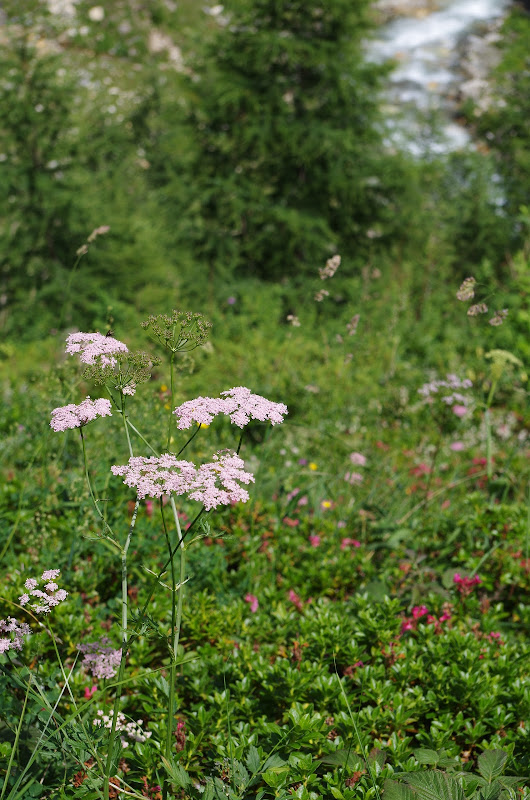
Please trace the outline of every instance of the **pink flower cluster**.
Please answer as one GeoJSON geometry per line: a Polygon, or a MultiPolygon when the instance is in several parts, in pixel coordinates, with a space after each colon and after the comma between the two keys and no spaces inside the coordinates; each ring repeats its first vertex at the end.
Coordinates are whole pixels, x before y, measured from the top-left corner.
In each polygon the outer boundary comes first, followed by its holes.
{"type": "Polygon", "coordinates": [[[409,618],[405,617],[401,627],[401,633],[411,630],[416,630],[419,620],[426,616],[425,622],[428,624],[434,624],[436,632],[441,632],[441,624],[452,618],[451,614],[447,611],[442,614],[439,618],[429,613],[428,608],[424,605],[412,607],[412,617],[409,618]]]}
{"type": "Polygon", "coordinates": [[[105,636],[101,640],[90,643],[78,645],[78,650],[85,655],[81,664],[87,672],[91,673],[93,677],[101,679],[109,679],[114,677],[117,673],[121,661],[122,649],[112,649],[110,640],[105,636]]]}
{"type": "Polygon", "coordinates": [[[222,413],[229,416],[232,423],[242,428],[248,424],[252,418],[261,421],[270,421],[273,425],[283,423],[283,416],[289,412],[285,404],[270,401],[259,395],[253,394],[246,387],[236,387],[221,393],[221,398],[199,397],[194,400],[186,402],[176,408],[174,412],[179,419],[177,427],[181,429],[187,429],[194,423],[210,425],[215,416],[222,413]]]}
{"type": "Polygon", "coordinates": [[[5,634],[11,634],[7,637],[0,637],[0,655],[11,649],[21,651],[23,643],[23,636],[30,635],[31,631],[30,626],[26,623],[20,623],[12,617],[8,617],[4,620],[0,620],[0,633],[5,634]]]}
{"type": "Polygon", "coordinates": [[[114,366],[116,362],[115,354],[128,352],[127,346],[122,342],[110,336],[105,336],[98,332],[88,333],[83,333],[79,332],[70,334],[67,338],[66,352],[73,355],[79,352],[81,362],[92,365],[98,363],[102,366],[114,366]]]}
{"type": "Polygon", "coordinates": [[[244,600],[249,604],[251,613],[256,613],[258,609],[259,605],[259,599],[254,595],[249,593],[246,594],[244,600]]]}
{"type": "Polygon", "coordinates": [[[458,573],[454,573],[453,581],[456,585],[459,592],[464,596],[470,595],[473,590],[474,586],[481,584],[482,582],[481,578],[477,575],[470,577],[463,577],[458,573]]]}
{"type": "Polygon", "coordinates": [[[352,547],[357,548],[361,547],[361,541],[351,538],[347,537],[341,540],[340,549],[343,551],[352,547]]]}
{"type": "MultiPolygon", "coordinates": [[[[364,481],[364,477],[360,472],[347,471],[344,476],[344,480],[351,485],[359,485],[364,481]]],[[[358,452],[354,452],[350,454],[350,461],[354,466],[363,467],[366,465],[367,461],[366,457],[362,454],[358,452]]]]}
{"type": "Polygon", "coordinates": [[[207,510],[240,501],[245,502],[249,499],[248,492],[238,484],[248,484],[254,481],[254,475],[244,471],[244,462],[240,457],[229,451],[221,451],[213,456],[213,461],[197,467],[191,462],[179,460],[173,454],[164,454],[159,457],[132,457],[127,465],[110,467],[113,474],[124,478],[124,483],[137,490],[139,498],[150,497],[159,497],[173,493],[179,495],[187,494],[189,498],[203,503],[207,510]]]}
{"type": "Polygon", "coordinates": [[[44,591],[38,588],[39,581],[34,578],[28,578],[25,582],[26,593],[22,594],[19,598],[20,605],[24,606],[28,605],[36,613],[49,613],[51,609],[67,598],[68,594],[64,589],[59,589],[55,579],[60,575],[60,570],[53,569],[42,572],[41,580],[46,582],[44,586],[44,591]],[[38,602],[30,602],[32,597],[37,598],[38,602]]]}
{"type": "Polygon", "coordinates": [[[468,411],[468,407],[471,401],[470,397],[461,392],[472,387],[472,381],[468,379],[459,379],[455,374],[448,374],[445,380],[434,380],[423,385],[418,391],[429,403],[433,403],[435,399],[439,399],[445,404],[451,406],[454,414],[458,417],[463,417],[468,411]]]}
{"type": "Polygon", "coordinates": [[[52,418],[49,426],[55,431],[58,432],[81,427],[92,421],[98,417],[111,416],[111,402],[103,397],[92,401],[88,396],[80,405],[70,404],[65,406],[56,408],[52,411],[52,418]]]}

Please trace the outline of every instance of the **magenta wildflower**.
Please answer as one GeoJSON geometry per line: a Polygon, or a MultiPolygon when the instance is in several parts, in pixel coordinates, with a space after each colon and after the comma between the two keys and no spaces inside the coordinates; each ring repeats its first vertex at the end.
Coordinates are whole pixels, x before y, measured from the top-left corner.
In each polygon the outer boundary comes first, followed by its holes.
{"type": "Polygon", "coordinates": [[[461,418],[467,414],[468,410],[465,405],[461,405],[457,404],[452,407],[452,411],[457,417],[461,418]]]}
{"type": "Polygon", "coordinates": [[[347,537],[342,539],[340,547],[341,550],[345,550],[350,547],[360,548],[361,542],[357,540],[352,538],[347,537]]]}
{"type": "Polygon", "coordinates": [[[251,613],[256,613],[259,607],[259,603],[258,598],[254,595],[249,593],[246,594],[244,600],[249,604],[251,613]]]}
{"type": "Polygon", "coordinates": [[[309,535],[309,540],[311,547],[315,548],[319,547],[319,546],[321,542],[321,537],[317,535],[309,535]]]}
{"type": "Polygon", "coordinates": [[[221,393],[221,398],[200,397],[184,403],[175,409],[174,413],[179,417],[178,428],[183,429],[189,428],[194,422],[209,425],[215,416],[222,413],[229,416],[232,423],[242,428],[248,424],[252,418],[261,421],[270,421],[273,425],[282,423],[287,410],[285,404],[270,401],[259,395],[253,394],[246,387],[234,387],[234,388],[221,393]]]}
{"type": "Polygon", "coordinates": [[[288,598],[291,603],[296,607],[298,611],[303,611],[303,602],[301,599],[293,589],[290,589],[288,593],[288,598]]]}
{"type": "Polygon", "coordinates": [[[84,690],[84,699],[90,700],[92,696],[97,690],[97,685],[95,685],[91,687],[86,686],[84,690]]]}
{"type": "Polygon", "coordinates": [[[482,583],[481,578],[477,575],[470,577],[463,577],[458,573],[454,573],[453,581],[456,585],[458,590],[462,595],[467,596],[473,591],[473,587],[477,585],[482,583]]]}
{"type": "Polygon", "coordinates": [[[122,342],[110,336],[105,336],[98,332],[88,333],[83,333],[80,332],[71,334],[67,338],[66,353],[73,354],[79,353],[81,362],[86,364],[93,365],[98,363],[102,366],[114,366],[117,362],[114,354],[128,352],[127,346],[122,342]]]}
{"type": "Polygon", "coordinates": [[[52,412],[52,418],[49,426],[55,431],[58,432],[81,427],[100,416],[111,416],[111,404],[109,400],[103,398],[99,398],[93,401],[88,397],[79,405],[71,404],[56,408],[52,412]]]}
{"type": "Polygon", "coordinates": [[[12,617],[8,617],[4,620],[0,620],[0,634],[11,634],[8,636],[0,636],[0,655],[10,650],[21,650],[23,643],[23,637],[31,634],[31,629],[27,623],[20,623],[12,617]]]}
{"type": "Polygon", "coordinates": [[[85,644],[78,645],[77,648],[84,656],[82,663],[83,668],[95,678],[104,679],[109,679],[114,677],[117,673],[121,660],[122,650],[112,648],[110,640],[104,636],[101,640],[85,644]]]}
{"type": "Polygon", "coordinates": [[[61,570],[47,570],[42,573],[41,580],[46,582],[44,586],[45,592],[38,588],[38,582],[35,578],[30,578],[25,581],[25,587],[28,591],[19,597],[19,603],[23,606],[28,606],[36,613],[49,613],[51,609],[67,598],[68,594],[64,589],[60,589],[54,579],[59,576],[61,570]],[[32,598],[37,598],[37,602],[30,602],[32,598]]]}
{"type": "Polygon", "coordinates": [[[418,619],[428,614],[428,610],[426,606],[424,605],[420,605],[422,606],[416,606],[412,608],[412,615],[414,619],[418,619]]]}

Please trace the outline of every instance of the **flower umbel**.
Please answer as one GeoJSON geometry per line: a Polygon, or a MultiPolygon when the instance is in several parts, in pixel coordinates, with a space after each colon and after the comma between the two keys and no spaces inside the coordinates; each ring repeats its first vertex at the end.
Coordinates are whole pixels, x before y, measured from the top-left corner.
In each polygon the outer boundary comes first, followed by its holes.
{"type": "Polygon", "coordinates": [[[189,428],[194,422],[207,425],[211,424],[214,417],[221,413],[229,416],[232,423],[242,428],[248,424],[252,418],[263,422],[269,420],[273,425],[283,423],[283,418],[288,412],[285,404],[270,401],[259,395],[253,394],[246,387],[236,387],[221,393],[221,398],[200,397],[184,403],[173,411],[179,419],[177,427],[181,429],[189,428]]]}
{"type": "Polygon", "coordinates": [[[80,332],[71,334],[67,338],[66,352],[69,354],[75,354],[79,353],[81,362],[88,365],[98,364],[103,366],[116,364],[115,354],[128,352],[127,346],[122,342],[110,336],[105,336],[98,332],[88,333],[83,333],[80,332]]]}
{"type": "Polygon", "coordinates": [[[119,667],[122,653],[121,649],[115,649],[111,646],[111,642],[107,637],[103,637],[101,640],[85,644],[78,645],[77,649],[84,654],[82,665],[86,671],[91,673],[93,677],[103,679],[109,679],[115,676],[119,667]]]}
{"type": "Polygon", "coordinates": [[[58,605],[68,596],[68,592],[59,588],[55,580],[60,575],[60,570],[56,569],[42,572],[41,580],[46,582],[44,586],[44,591],[38,588],[39,581],[34,578],[28,578],[25,582],[26,593],[22,594],[19,598],[20,605],[29,607],[36,613],[49,613],[52,608],[58,605]],[[36,597],[36,601],[31,600],[36,597]]]}
{"type": "Polygon", "coordinates": [[[23,643],[23,636],[31,635],[31,629],[27,623],[20,623],[11,616],[4,620],[0,620],[0,634],[11,634],[8,637],[4,636],[0,636],[0,654],[4,653],[11,649],[21,651],[23,643]]]}
{"type": "Polygon", "coordinates": [[[182,495],[187,494],[189,498],[203,503],[207,510],[240,501],[245,502],[249,496],[247,491],[241,487],[239,483],[247,484],[254,481],[254,475],[244,471],[244,461],[231,451],[221,451],[213,457],[213,461],[197,467],[191,462],[179,460],[173,454],[164,454],[159,457],[132,457],[127,465],[110,467],[113,474],[124,478],[124,483],[136,489],[139,497],[158,497],[171,494],[182,495]]]}
{"type": "Polygon", "coordinates": [[[98,417],[111,416],[111,402],[103,397],[92,401],[88,396],[80,405],[70,404],[57,408],[52,411],[52,418],[49,426],[55,431],[58,432],[81,427],[92,421],[98,417]]]}

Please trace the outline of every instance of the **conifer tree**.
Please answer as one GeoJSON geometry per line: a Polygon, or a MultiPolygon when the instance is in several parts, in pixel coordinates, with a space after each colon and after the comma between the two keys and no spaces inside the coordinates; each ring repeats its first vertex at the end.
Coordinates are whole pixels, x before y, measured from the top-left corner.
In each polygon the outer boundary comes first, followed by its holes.
{"type": "Polygon", "coordinates": [[[220,26],[199,64],[192,65],[194,98],[187,122],[192,126],[197,149],[188,180],[189,194],[184,219],[184,237],[193,244],[196,259],[208,264],[213,274],[227,271],[273,279],[311,269],[337,250],[361,256],[372,238],[386,239],[394,235],[403,217],[396,211],[403,180],[399,163],[383,150],[378,94],[383,68],[365,62],[362,45],[371,28],[368,0],[232,0],[225,9],[225,26],[220,26]]]}

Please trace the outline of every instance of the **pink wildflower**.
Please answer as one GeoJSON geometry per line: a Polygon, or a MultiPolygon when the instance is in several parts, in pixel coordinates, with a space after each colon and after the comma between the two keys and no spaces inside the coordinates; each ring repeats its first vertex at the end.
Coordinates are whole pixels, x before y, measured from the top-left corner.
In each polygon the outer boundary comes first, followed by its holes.
{"type": "Polygon", "coordinates": [[[414,619],[418,619],[428,614],[428,610],[426,606],[424,605],[420,605],[422,606],[416,606],[412,608],[412,614],[414,619]]]}
{"type": "Polygon", "coordinates": [[[300,488],[296,488],[287,494],[286,499],[288,503],[296,496],[300,493],[300,488]]]}
{"type": "Polygon", "coordinates": [[[132,457],[127,465],[110,467],[113,474],[124,477],[124,483],[136,489],[139,497],[159,497],[173,493],[179,495],[187,494],[189,498],[203,503],[207,510],[236,502],[248,500],[248,492],[240,486],[238,482],[246,484],[254,481],[254,475],[243,470],[244,464],[243,460],[229,451],[221,451],[213,456],[213,461],[197,467],[191,462],[180,460],[170,453],[157,457],[132,457]]]}
{"type": "Polygon", "coordinates": [[[453,581],[456,585],[459,592],[464,596],[468,595],[473,591],[473,587],[477,585],[482,583],[481,578],[477,575],[470,577],[462,577],[459,573],[455,573],[454,576],[453,581]]]}
{"type": "Polygon", "coordinates": [[[90,333],[71,333],[67,338],[66,353],[73,354],[79,353],[81,362],[92,365],[98,363],[102,366],[114,366],[117,362],[115,354],[128,352],[127,346],[122,342],[110,336],[104,336],[98,332],[90,333]]]}
{"type": "Polygon", "coordinates": [[[352,485],[358,485],[362,483],[364,479],[363,475],[359,473],[353,472],[347,472],[344,476],[344,480],[348,483],[352,485]]]}
{"type": "Polygon", "coordinates": [[[357,548],[361,546],[361,542],[355,539],[354,539],[347,537],[342,539],[340,547],[341,550],[345,550],[350,547],[354,547],[357,548]]]}
{"type": "Polygon", "coordinates": [[[24,636],[31,635],[31,629],[27,623],[20,623],[12,617],[8,617],[4,620],[0,620],[0,634],[11,634],[8,636],[0,636],[0,655],[12,649],[20,651],[22,648],[24,636]]]}
{"type": "Polygon", "coordinates": [[[91,687],[86,686],[84,690],[84,699],[90,700],[92,696],[97,690],[97,685],[95,685],[91,687]]]}
{"type": "Polygon", "coordinates": [[[362,467],[366,465],[367,461],[365,456],[358,452],[352,452],[350,455],[350,460],[353,465],[362,467]]]}
{"type": "Polygon", "coordinates": [[[506,318],[508,314],[508,309],[503,309],[495,312],[495,315],[489,320],[489,324],[493,326],[500,326],[506,318]]]}
{"type": "Polygon", "coordinates": [[[401,633],[403,633],[414,628],[413,622],[409,619],[405,619],[402,624],[401,627],[401,633]]]}
{"type": "Polygon", "coordinates": [[[301,599],[293,589],[290,589],[288,593],[288,598],[292,604],[296,607],[298,611],[303,611],[303,602],[301,599]]]}
{"type": "Polygon", "coordinates": [[[321,542],[321,537],[317,535],[309,535],[309,540],[311,547],[315,548],[319,547],[319,546],[321,542]]]}
{"type": "Polygon", "coordinates": [[[463,405],[457,404],[452,407],[452,411],[457,417],[461,418],[467,414],[468,413],[468,409],[463,405]]]}
{"type": "Polygon", "coordinates": [[[82,663],[83,668],[93,676],[100,679],[109,679],[114,677],[117,673],[121,661],[122,649],[112,649],[110,641],[107,637],[103,637],[101,640],[85,644],[78,645],[78,649],[84,656],[82,663]]]}
{"type": "Polygon", "coordinates": [[[250,611],[253,613],[257,612],[259,606],[259,602],[257,596],[249,593],[245,595],[244,601],[248,603],[250,607],[250,611]]]}
{"type": "Polygon", "coordinates": [[[37,580],[32,578],[26,580],[25,587],[28,591],[19,597],[19,601],[20,605],[24,606],[28,605],[36,613],[49,613],[51,609],[67,598],[68,594],[64,589],[59,589],[54,579],[60,575],[60,570],[47,570],[42,573],[41,580],[46,581],[44,588],[46,591],[39,590],[37,580]],[[32,598],[37,598],[37,602],[30,602],[32,598]]]}
{"type": "Polygon", "coordinates": [[[179,418],[178,429],[187,429],[195,422],[209,425],[215,416],[221,413],[229,416],[232,423],[242,428],[248,424],[252,418],[261,421],[270,421],[272,425],[283,423],[283,417],[287,412],[287,407],[282,403],[273,402],[251,392],[246,387],[234,387],[234,388],[221,393],[221,398],[200,397],[184,403],[176,408],[174,412],[179,418]]]}
{"type": "Polygon", "coordinates": [[[469,277],[464,280],[456,294],[457,299],[463,302],[470,300],[474,297],[474,288],[477,283],[475,277],[469,277]]]}
{"type": "Polygon", "coordinates": [[[459,452],[465,450],[465,446],[463,442],[459,441],[458,441],[451,443],[450,448],[452,451],[459,452]]]}
{"type": "Polygon", "coordinates": [[[299,524],[299,519],[293,519],[287,516],[283,518],[282,522],[289,527],[297,527],[299,524]]]}
{"type": "Polygon", "coordinates": [[[52,418],[49,426],[55,431],[59,432],[84,426],[89,422],[95,419],[99,416],[111,416],[111,405],[109,400],[102,398],[97,399],[93,401],[88,396],[80,405],[70,404],[57,408],[52,411],[52,418]]]}

